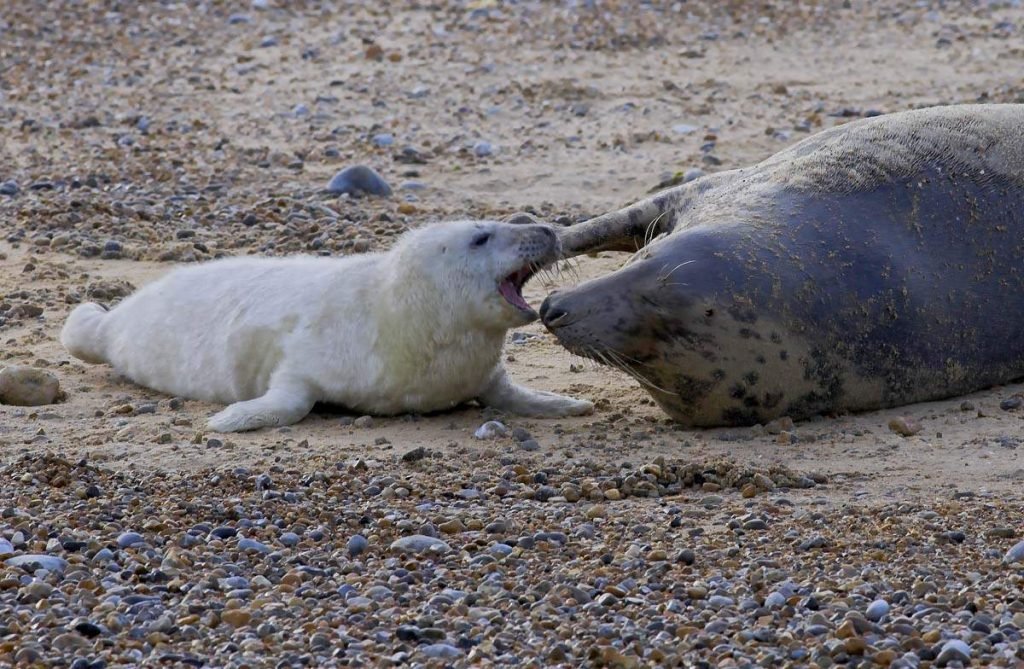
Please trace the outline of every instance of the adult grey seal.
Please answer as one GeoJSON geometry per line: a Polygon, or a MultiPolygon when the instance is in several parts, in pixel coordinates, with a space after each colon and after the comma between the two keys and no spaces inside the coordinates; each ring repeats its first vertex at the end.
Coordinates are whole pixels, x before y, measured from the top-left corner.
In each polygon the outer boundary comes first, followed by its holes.
{"type": "Polygon", "coordinates": [[[569,351],[615,366],[636,377],[670,416],[687,426],[744,425],[788,415],[797,420],[821,413],[869,410],[954,396],[1024,377],[1024,105],[965,105],[922,109],[862,120],[818,133],[752,167],[712,175],[660,193],[635,205],[565,229],[561,238],[566,256],[604,249],[639,252],[619,271],[549,296],[539,311],[545,325],[569,351]]]}

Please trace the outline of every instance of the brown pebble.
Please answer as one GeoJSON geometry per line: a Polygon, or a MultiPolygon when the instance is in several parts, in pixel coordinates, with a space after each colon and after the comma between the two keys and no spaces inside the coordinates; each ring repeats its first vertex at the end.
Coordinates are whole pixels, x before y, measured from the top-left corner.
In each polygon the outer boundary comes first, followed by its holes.
{"type": "Polygon", "coordinates": [[[890,430],[904,437],[909,437],[918,434],[923,430],[923,426],[912,418],[900,416],[890,420],[888,424],[890,430]]]}
{"type": "Polygon", "coordinates": [[[234,627],[241,627],[247,625],[250,621],[252,616],[250,612],[242,609],[230,609],[222,612],[220,616],[222,622],[232,625],[234,627]]]}

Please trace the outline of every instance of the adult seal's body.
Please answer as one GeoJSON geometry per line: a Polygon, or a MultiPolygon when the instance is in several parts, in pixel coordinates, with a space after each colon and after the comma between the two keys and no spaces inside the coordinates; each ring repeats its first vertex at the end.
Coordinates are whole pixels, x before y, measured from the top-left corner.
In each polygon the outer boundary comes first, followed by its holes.
{"type": "Polygon", "coordinates": [[[533,321],[537,314],[522,298],[521,287],[537,269],[557,258],[557,238],[548,226],[464,221],[424,227],[404,235],[389,252],[349,257],[235,258],[182,268],[141,289],[110,311],[90,302],[73,310],[60,338],[71,355],[91,363],[108,363],[136,383],[176,395],[231,404],[208,421],[211,429],[227,433],[301,421],[317,400],[331,402],[359,411],[380,414],[439,411],[473,399],[502,410],[531,416],[563,416],[591,412],[592,403],[513,385],[500,360],[506,330],[533,321]]]}
{"type": "Polygon", "coordinates": [[[636,205],[566,229],[562,237],[566,256],[602,249],[639,251],[623,269],[567,291],[551,294],[540,309],[544,323],[569,350],[619,367],[638,378],[662,408],[685,426],[749,425],[787,415],[798,420],[818,413],[868,410],[958,395],[1024,377],[1024,105],[972,105],[925,109],[858,121],[819,133],[752,167],[713,175],[661,193],[636,205]]]}

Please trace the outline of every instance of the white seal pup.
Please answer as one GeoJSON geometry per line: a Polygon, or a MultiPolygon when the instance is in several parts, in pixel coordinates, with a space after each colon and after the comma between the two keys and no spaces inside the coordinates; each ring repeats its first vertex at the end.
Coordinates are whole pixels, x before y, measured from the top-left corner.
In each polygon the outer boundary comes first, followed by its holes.
{"type": "Polygon", "coordinates": [[[553,417],[591,413],[592,403],[512,384],[500,359],[507,330],[533,321],[538,315],[521,296],[522,285],[540,268],[558,258],[559,244],[551,227],[483,221],[459,221],[427,226],[405,233],[388,252],[345,257],[231,258],[180,268],[131,295],[110,311],[95,303],[80,304],[70,315],[61,334],[61,342],[74,357],[90,363],[108,363],[134,382],[166,393],[231,405],[210,418],[209,428],[222,433],[291,424],[304,418],[318,400],[380,415],[448,409],[470,400],[518,415],[553,417]]]}

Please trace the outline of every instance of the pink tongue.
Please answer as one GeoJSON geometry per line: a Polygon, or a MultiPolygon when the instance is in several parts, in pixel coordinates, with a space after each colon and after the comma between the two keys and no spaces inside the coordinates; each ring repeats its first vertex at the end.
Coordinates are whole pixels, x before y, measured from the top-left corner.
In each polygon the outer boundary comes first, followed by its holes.
{"type": "Polygon", "coordinates": [[[499,283],[499,291],[504,298],[510,303],[515,306],[525,310],[531,310],[530,306],[518,292],[512,282],[506,280],[499,283]]]}

